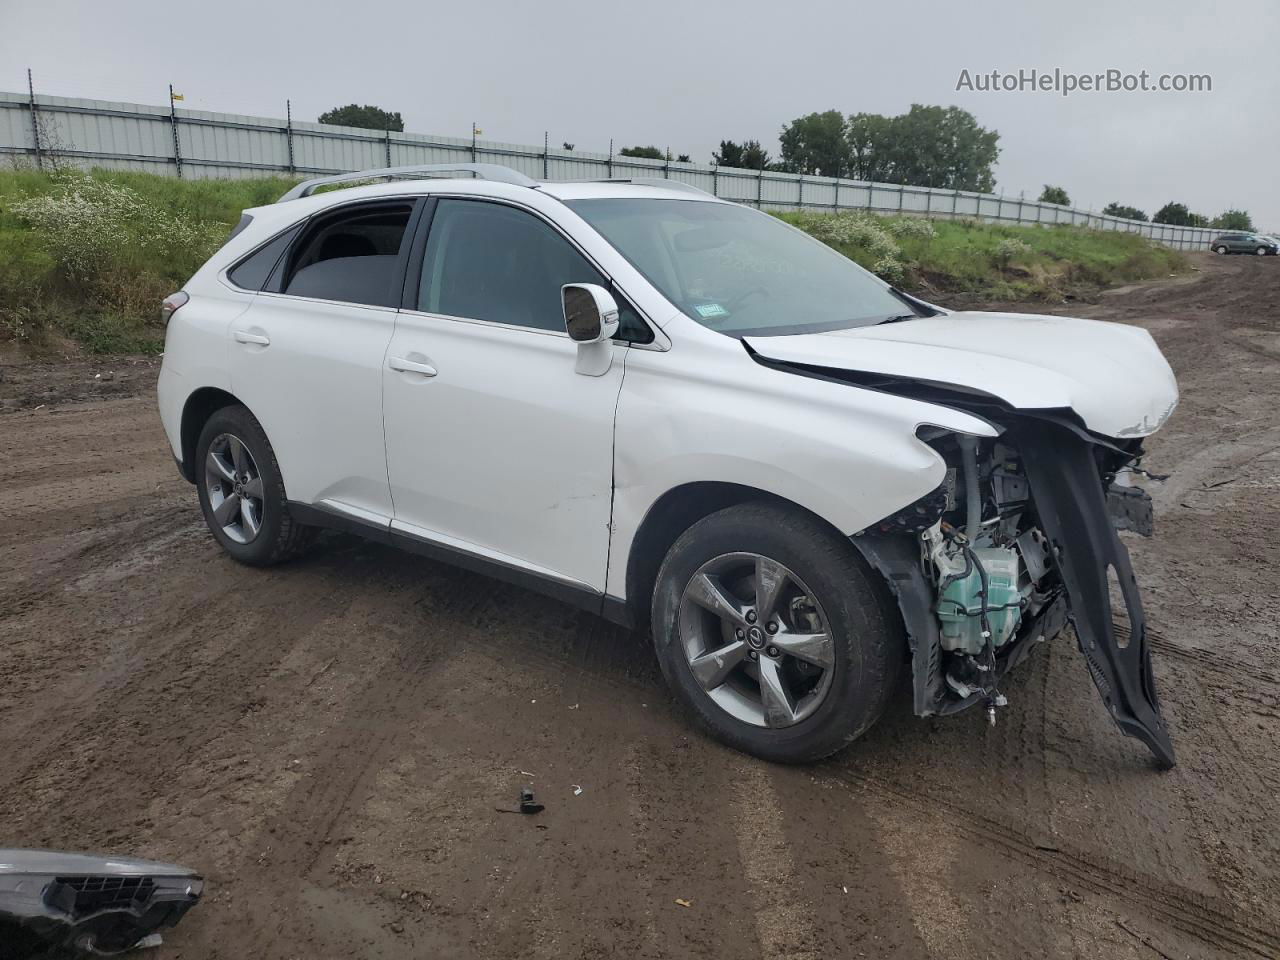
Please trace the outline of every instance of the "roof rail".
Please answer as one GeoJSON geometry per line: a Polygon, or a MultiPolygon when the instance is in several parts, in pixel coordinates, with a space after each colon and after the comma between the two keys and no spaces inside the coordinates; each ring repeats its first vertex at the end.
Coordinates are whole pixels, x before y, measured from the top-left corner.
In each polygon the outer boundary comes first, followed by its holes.
{"type": "Polygon", "coordinates": [[[536,182],[518,171],[502,165],[483,163],[458,163],[454,164],[430,164],[377,168],[310,179],[298,184],[283,195],[277,202],[284,202],[310,196],[321,186],[385,177],[389,179],[415,177],[425,174],[452,172],[470,172],[477,178],[528,187],[536,187],[536,182]]]}
{"type": "Polygon", "coordinates": [[[588,181],[589,182],[614,183],[627,183],[645,186],[662,187],[713,196],[713,194],[686,182],[664,178],[648,177],[621,177],[619,178],[607,178],[588,181]]]}

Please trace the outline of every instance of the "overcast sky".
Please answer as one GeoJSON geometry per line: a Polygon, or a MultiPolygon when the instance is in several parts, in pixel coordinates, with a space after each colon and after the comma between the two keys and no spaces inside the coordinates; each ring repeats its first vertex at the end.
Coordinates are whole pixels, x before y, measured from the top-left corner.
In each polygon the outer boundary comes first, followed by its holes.
{"type": "Polygon", "coordinates": [[[898,114],[914,103],[963,106],[1000,134],[997,192],[1034,198],[1046,182],[1064,186],[1077,206],[1099,209],[1113,199],[1152,212],[1171,199],[1212,217],[1230,206],[1248,209],[1262,229],[1280,229],[1280,4],[1274,0],[1150,0],[1045,4],[982,2],[892,3],[650,0],[622,5],[583,0],[438,4],[385,0],[338,4],[292,0],[0,0],[0,89],[25,90],[27,65],[33,69],[38,93],[163,104],[171,81],[188,107],[278,117],[290,97],[296,118],[312,119],[331,106],[355,101],[401,111],[408,131],[467,137],[473,119],[490,139],[533,144],[549,129],[551,141],[604,152],[610,145],[655,144],[706,162],[721,138],[762,140],[776,155],[778,131],[787,120],[814,110],[898,114]],[[1089,73],[1106,71],[1210,74],[1212,93],[984,93],[955,90],[960,73],[1015,72],[1021,68],[1089,73]]]}

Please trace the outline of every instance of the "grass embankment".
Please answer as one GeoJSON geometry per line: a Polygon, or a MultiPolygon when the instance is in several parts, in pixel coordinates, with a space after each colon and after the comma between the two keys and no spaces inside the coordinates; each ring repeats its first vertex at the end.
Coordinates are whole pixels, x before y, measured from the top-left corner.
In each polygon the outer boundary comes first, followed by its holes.
{"type": "Polygon", "coordinates": [[[904,289],[927,296],[963,294],[988,300],[1061,300],[1068,296],[1086,296],[1111,285],[1166,276],[1189,268],[1186,256],[1134,234],[1086,229],[1064,225],[1048,227],[995,225],[969,220],[929,220],[907,217],[879,217],[861,213],[821,214],[808,212],[778,214],[783,220],[797,226],[904,289]]]}
{"type": "Polygon", "coordinates": [[[70,339],[87,352],[101,354],[158,353],[163,347],[163,331],[159,319],[159,301],[182,285],[225,239],[244,209],[274,201],[295,181],[279,179],[181,181],[175,178],[139,173],[96,171],[90,174],[72,171],[56,176],[22,170],[0,172],[0,340],[16,341],[33,352],[63,350],[70,339]]]}
{"type": "MultiPolygon", "coordinates": [[[[294,181],[278,178],[185,181],[157,175],[121,172],[69,172],[56,176],[21,170],[0,172],[0,341],[14,341],[35,352],[66,349],[69,339],[91,354],[156,353],[163,347],[158,305],[164,296],[177,289],[224,240],[244,209],[275,201],[294,181]]],[[[1005,227],[969,222],[875,217],[854,212],[835,215],[799,213],[780,215],[885,278],[926,295],[965,294],[993,300],[1054,299],[1128,281],[1165,275],[1186,268],[1185,257],[1132,235],[1070,228],[1005,227]]]]}

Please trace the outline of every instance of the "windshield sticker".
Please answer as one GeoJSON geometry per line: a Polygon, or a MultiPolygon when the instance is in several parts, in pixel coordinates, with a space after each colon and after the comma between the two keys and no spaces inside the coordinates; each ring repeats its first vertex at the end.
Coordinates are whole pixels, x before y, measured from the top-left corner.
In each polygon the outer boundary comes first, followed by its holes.
{"type": "Polygon", "coordinates": [[[708,319],[728,316],[729,311],[720,304],[712,302],[713,303],[700,304],[695,306],[696,310],[703,319],[708,319]]]}

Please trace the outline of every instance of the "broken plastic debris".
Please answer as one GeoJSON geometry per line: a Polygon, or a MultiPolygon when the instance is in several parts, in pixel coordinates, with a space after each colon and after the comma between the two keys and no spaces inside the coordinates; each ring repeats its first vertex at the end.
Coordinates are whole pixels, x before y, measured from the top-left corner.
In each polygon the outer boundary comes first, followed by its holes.
{"type": "Polygon", "coordinates": [[[534,773],[527,771],[522,770],[518,772],[523,776],[532,777],[537,776],[534,773]]]}
{"type": "Polygon", "coordinates": [[[163,939],[159,933],[152,933],[140,939],[134,946],[134,949],[143,949],[159,947],[163,944],[163,939]]]}
{"type": "Polygon", "coordinates": [[[573,792],[575,796],[581,795],[583,791],[582,785],[576,785],[575,783],[573,792]]]}
{"type": "Polygon", "coordinates": [[[681,898],[676,898],[674,902],[678,905],[686,908],[690,908],[692,904],[690,900],[685,899],[681,898]]]}
{"type": "Polygon", "coordinates": [[[176,865],[125,857],[105,857],[52,851],[0,849],[0,949],[9,947],[10,927],[22,928],[36,941],[49,948],[49,955],[64,956],[69,949],[76,955],[115,955],[137,947],[153,947],[162,943],[156,930],[173,926],[202,898],[203,880],[195,871],[176,865]],[[104,889],[129,891],[133,895],[104,904],[95,892],[104,889]]]}

